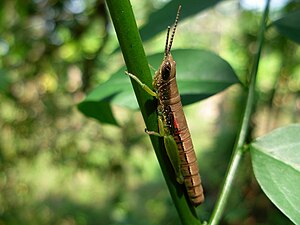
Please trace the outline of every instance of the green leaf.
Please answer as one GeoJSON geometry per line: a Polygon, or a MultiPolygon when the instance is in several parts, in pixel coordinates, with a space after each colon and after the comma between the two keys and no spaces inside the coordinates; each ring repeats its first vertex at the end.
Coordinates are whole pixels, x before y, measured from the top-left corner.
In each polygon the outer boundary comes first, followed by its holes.
{"type": "Polygon", "coordinates": [[[7,91],[8,88],[10,83],[11,83],[11,81],[8,76],[5,70],[0,69],[0,92],[4,92],[7,91]]]}
{"type": "Polygon", "coordinates": [[[140,33],[143,41],[149,40],[151,38],[161,31],[165,31],[167,27],[172,25],[174,23],[174,19],[179,5],[181,5],[182,9],[180,15],[180,20],[194,15],[210,7],[212,7],[218,3],[223,0],[209,0],[211,1],[203,0],[191,0],[187,1],[175,0],[170,1],[161,8],[149,15],[148,21],[145,26],[140,29],[140,33]]]}
{"type": "MultiPolygon", "coordinates": [[[[178,50],[174,50],[172,54],[176,62],[177,70],[177,82],[183,105],[187,105],[204,99],[222,91],[231,85],[239,82],[238,78],[230,65],[223,59],[214,53],[209,51],[204,50],[192,49],[180,49],[178,50]]],[[[156,64],[149,59],[150,63],[153,65],[157,65],[156,69],[160,63],[156,64]]],[[[159,56],[158,60],[162,61],[161,54],[155,56],[159,56]]]]}
{"type": "Polygon", "coordinates": [[[277,28],[278,32],[295,42],[299,44],[300,44],[300,11],[297,11],[290,13],[279,19],[277,21],[273,22],[273,25],[277,28]]]}
{"type": "Polygon", "coordinates": [[[265,136],[258,139],[250,145],[251,149],[252,162],[255,176],[262,189],[272,202],[292,221],[296,224],[300,224],[300,144],[300,124],[296,124],[277,129],[265,136]]]}
{"type": "Polygon", "coordinates": [[[113,115],[110,104],[104,101],[85,101],[78,105],[78,109],[84,114],[88,117],[90,117],[94,118],[103,123],[106,123],[114,125],[118,125],[118,124],[113,115]]]}
{"type": "MultiPolygon", "coordinates": [[[[183,105],[190,104],[199,101],[222,91],[232,84],[239,82],[233,70],[227,62],[215,54],[209,51],[193,49],[172,50],[172,54],[177,63],[177,79],[183,105]]],[[[106,82],[96,87],[86,98],[83,102],[79,104],[79,110],[87,116],[95,118],[102,122],[113,124],[117,123],[113,118],[109,104],[113,104],[137,110],[138,106],[133,93],[129,78],[125,74],[125,68],[122,68],[110,77],[111,78],[106,82]],[[99,104],[102,104],[100,108],[99,104]]],[[[158,68],[162,61],[163,57],[163,53],[159,53],[148,57],[149,62],[153,67],[158,68]]]]}

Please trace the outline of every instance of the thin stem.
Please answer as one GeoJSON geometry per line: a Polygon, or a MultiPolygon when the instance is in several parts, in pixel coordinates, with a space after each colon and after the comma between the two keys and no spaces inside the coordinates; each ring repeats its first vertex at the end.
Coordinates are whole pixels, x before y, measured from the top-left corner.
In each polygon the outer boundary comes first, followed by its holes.
{"type": "Polygon", "coordinates": [[[220,222],[221,218],[226,206],[230,192],[232,188],[233,181],[236,175],[243,153],[243,149],[248,131],[250,118],[253,110],[253,106],[256,80],[259,62],[261,54],[264,37],[264,33],[266,29],[266,25],[269,9],[270,0],[268,0],[265,7],[264,13],[262,19],[260,30],[258,38],[258,50],[254,58],[254,63],[251,72],[250,77],[250,81],[243,117],[238,135],[233,153],[225,178],[221,192],[217,202],[210,220],[210,225],[216,225],[220,222]]]}
{"type": "MultiPolygon", "coordinates": [[[[152,80],[150,71],[136,23],[130,2],[129,0],[107,0],[106,2],[114,25],[125,62],[129,73],[133,74],[144,84],[151,87],[152,80]]],[[[180,218],[183,225],[199,225],[201,224],[197,216],[195,209],[188,200],[184,186],[176,182],[176,178],[170,161],[164,148],[163,140],[161,138],[151,135],[150,138],[160,165],[163,174],[180,218]]],[[[147,129],[151,131],[158,131],[158,126],[155,99],[145,92],[135,80],[132,80],[132,83],[136,97],[142,113],[147,129]]]]}

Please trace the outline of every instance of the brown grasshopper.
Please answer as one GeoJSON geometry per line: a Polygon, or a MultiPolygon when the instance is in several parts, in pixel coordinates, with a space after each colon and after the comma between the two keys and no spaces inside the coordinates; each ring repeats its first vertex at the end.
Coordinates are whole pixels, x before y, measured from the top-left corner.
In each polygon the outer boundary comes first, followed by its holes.
{"type": "Polygon", "coordinates": [[[170,52],[172,45],[179,17],[181,6],[179,6],[177,14],[170,39],[169,40],[170,26],[168,27],[167,34],[164,57],[162,62],[159,68],[156,72],[152,83],[154,91],[144,84],[134,75],[127,72],[125,73],[128,75],[140,84],[143,89],[158,100],[158,108],[157,106],[158,118],[159,132],[149,131],[145,131],[150,135],[155,135],[164,138],[164,145],[172,165],[176,174],[176,178],[179,183],[184,183],[190,200],[193,205],[196,206],[200,205],[204,200],[203,188],[202,188],[196,156],[182,106],[181,100],[176,81],[176,64],[170,52]]]}

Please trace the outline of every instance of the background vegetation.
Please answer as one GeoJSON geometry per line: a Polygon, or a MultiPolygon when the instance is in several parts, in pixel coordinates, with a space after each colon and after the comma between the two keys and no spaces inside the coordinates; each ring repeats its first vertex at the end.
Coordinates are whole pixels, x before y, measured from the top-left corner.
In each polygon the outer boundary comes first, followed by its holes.
{"type": "MultiPolygon", "coordinates": [[[[102,124],[85,117],[75,107],[94,86],[105,81],[124,63],[121,54],[115,51],[118,45],[103,1],[54,1],[14,1],[2,0],[0,4],[0,127],[0,224],[179,224],[178,217],[173,206],[147,136],[143,133],[144,127],[140,114],[114,105],[113,110],[120,127],[102,124]]],[[[185,108],[198,157],[206,196],[206,203],[198,208],[201,217],[208,220],[218,193],[234,143],[243,97],[240,86],[233,86],[224,92],[199,103],[191,105],[185,108]]],[[[174,48],[201,48],[214,51],[230,63],[241,80],[245,82],[251,63],[254,46],[259,28],[261,12],[241,7],[237,1],[222,1],[214,7],[180,22],[174,48]]],[[[252,137],[256,137],[285,124],[299,122],[299,94],[300,86],[299,47],[278,34],[273,27],[266,32],[266,39],[258,76],[258,108],[253,119],[252,137]]],[[[230,197],[230,202],[222,224],[292,224],[266,197],[252,176],[247,164],[234,184],[234,193],[230,197]]],[[[163,5],[163,1],[131,1],[139,26],[146,24],[148,16],[163,5]]],[[[165,31],[144,43],[147,54],[162,52],[165,39],[165,31]]],[[[296,2],[289,2],[281,8],[271,8],[270,17],[274,20],[287,11],[299,8],[296,2]]],[[[171,9],[167,14],[173,19],[175,12],[171,9]]],[[[250,163],[246,156],[245,161],[250,163]]]]}

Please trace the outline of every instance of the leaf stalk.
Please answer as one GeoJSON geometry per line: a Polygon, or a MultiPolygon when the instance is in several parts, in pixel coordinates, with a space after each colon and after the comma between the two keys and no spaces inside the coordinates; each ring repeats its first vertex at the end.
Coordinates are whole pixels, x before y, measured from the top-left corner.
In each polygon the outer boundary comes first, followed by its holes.
{"type": "MultiPolygon", "coordinates": [[[[151,86],[152,79],[146,56],[143,47],[134,16],[131,5],[129,0],[107,0],[106,2],[114,25],[124,59],[129,73],[133,74],[146,85],[151,86]]],[[[172,166],[166,153],[162,139],[154,136],[150,136],[151,141],[153,146],[163,174],[171,195],[173,201],[183,225],[199,225],[201,224],[196,213],[195,209],[190,203],[184,188],[184,186],[177,183],[172,166]]],[[[143,117],[148,130],[157,131],[158,127],[156,107],[153,97],[146,93],[137,82],[132,80],[132,85],[143,117]]]]}
{"type": "Polygon", "coordinates": [[[252,69],[250,75],[250,82],[249,86],[243,115],[235,146],[226,174],[220,194],[212,214],[209,224],[212,225],[217,225],[220,221],[225,209],[226,203],[227,205],[229,195],[232,189],[232,185],[242,158],[244,152],[243,147],[245,143],[249,128],[250,121],[253,110],[256,81],[258,68],[261,55],[264,38],[269,10],[270,0],[268,0],[266,4],[262,18],[258,39],[258,49],[254,57],[254,61],[252,69]]]}

